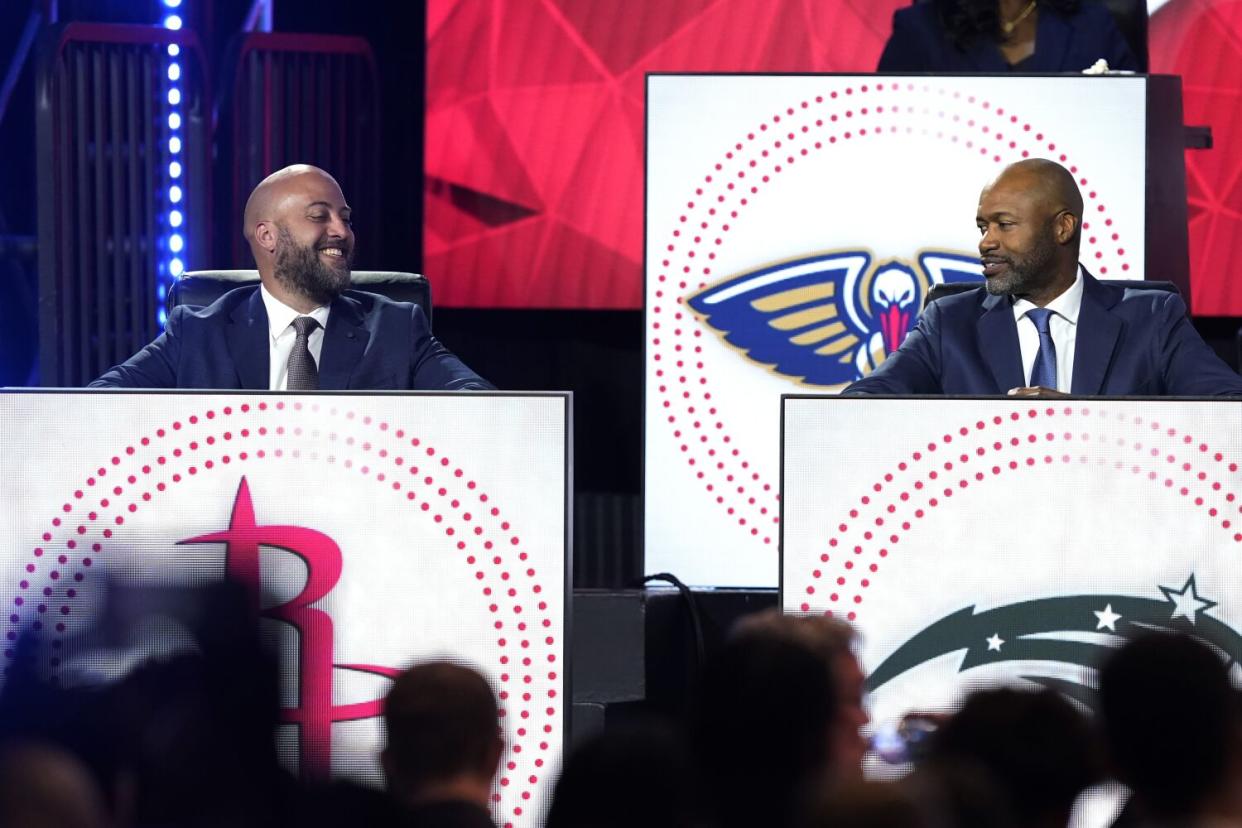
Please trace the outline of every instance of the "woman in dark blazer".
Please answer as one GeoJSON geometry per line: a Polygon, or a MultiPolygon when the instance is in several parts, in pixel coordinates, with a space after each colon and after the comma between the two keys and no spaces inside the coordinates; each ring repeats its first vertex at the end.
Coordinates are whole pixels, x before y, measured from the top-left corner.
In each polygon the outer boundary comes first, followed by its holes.
{"type": "Polygon", "coordinates": [[[1103,58],[1113,70],[1139,70],[1139,65],[1107,9],[1092,0],[932,0],[895,11],[892,34],[886,45],[877,70],[883,72],[1080,72],[1103,58]]]}

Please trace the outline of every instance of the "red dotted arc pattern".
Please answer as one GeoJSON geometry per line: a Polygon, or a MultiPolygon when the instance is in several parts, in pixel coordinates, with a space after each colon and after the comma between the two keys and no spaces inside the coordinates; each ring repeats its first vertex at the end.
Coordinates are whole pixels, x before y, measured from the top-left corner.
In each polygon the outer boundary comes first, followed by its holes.
{"type": "Polygon", "coordinates": [[[446,536],[457,539],[455,545],[495,620],[501,712],[514,734],[507,774],[500,775],[498,791],[513,786],[514,816],[521,816],[553,749],[561,701],[555,688],[546,689],[546,698],[535,698],[534,685],[559,684],[561,666],[557,660],[558,627],[549,613],[543,584],[511,522],[476,481],[435,447],[394,424],[351,410],[309,402],[263,402],[209,409],[172,422],[135,441],[105,461],[69,495],[32,549],[14,598],[6,637],[5,662],[14,659],[13,645],[23,624],[48,643],[53,681],[60,667],[59,654],[85,580],[129,517],[156,504],[159,498],[194,477],[281,460],[321,461],[366,479],[404,501],[446,536]],[[286,409],[294,413],[304,409],[325,421],[324,429],[287,428],[280,422],[286,409]],[[325,436],[334,449],[327,453],[295,447],[302,436],[317,440],[325,436]],[[516,773],[526,764],[526,776],[516,773]]]}
{"type": "MultiPolygon", "coordinates": [[[[1130,270],[1123,239],[1090,177],[1047,130],[984,98],[936,84],[881,79],[824,90],[822,94],[794,102],[757,124],[716,162],[688,198],[673,227],[664,229],[664,258],[650,264],[655,275],[648,307],[649,345],[658,406],[680,452],[706,494],[756,544],[772,548],[780,496],[735,443],[726,417],[713,393],[702,345],[703,327],[684,304],[684,298],[720,276],[713,268],[719,252],[727,247],[730,232],[775,177],[794,170],[799,160],[847,142],[918,133],[979,155],[998,165],[1034,156],[1055,157],[1077,177],[1086,203],[1083,256],[1088,262],[1109,257],[1123,273],[1130,270]],[[934,121],[938,126],[910,125],[914,118],[934,121]]],[[[1093,267],[1100,275],[1110,275],[1109,265],[1093,267]]]]}
{"type": "Polygon", "coordinates": [[[1166,492],[1188,500],[1236,544],[1242,544],[1242,508],[1237,491],[1239,464],[1207,443],[1156,420],[1089,407],[1051,405],[973,420],[931,440],[863,490],[813,560],[794,561],[785,604],[792,607],[801,595],[799,610],[843,613],[848,620],[858,620],[867,590],[903,542],[933,510],[951,502],[954,497],[969,497],[972,489],[992,478],[1049,466],[1094,463],[1109,473],[1138,475],[1166,492]],[[1101,432],[1119,423],[1152,433],[1149,439],[1101,432]],[[1090,457],[1088,451],[1104,447],[1115,450],[1114,458],[1090,457]]]}

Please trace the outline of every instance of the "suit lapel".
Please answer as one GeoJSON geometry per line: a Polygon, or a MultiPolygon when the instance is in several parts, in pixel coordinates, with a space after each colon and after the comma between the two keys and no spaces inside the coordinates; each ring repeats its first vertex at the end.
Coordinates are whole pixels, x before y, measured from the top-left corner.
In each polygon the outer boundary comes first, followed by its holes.
{"type": "Polygon", "coordinates": [[[239,304],[230,316],[230,323],[225,332],[228,350],[238,378],[239,388],[261,390],[268,389],[270,384],[269,361],[269,342],[268,319],[259,290],[256,288],[248,300],[239,304]]]}
{"type": "Polygon", "coordinates": [[[343,295],[334,300],[324,336],[319,369],[319,389],[324,390],[344,390],[348,388],[351,378],[365,351],[370,335],[364,324],[364,316],[357,301],[343,295]]]}
{"type": "Polygon", "coordinates": [[[1005,393],[1010,389],[1027,385],[1023,372],[1020,347],[1011,304],[1005,296],[988,296],[983,303],[983,312],[977,323],[979,349],[995,381],[998,393],[1005,393]]]}
{"type": "Polygon", "coordinates": [[[1075,394],[1094,395],[1101,394],[1123,325],[1111,310],[1122,294],[1119,289],[1101,284],[1084,270],[1083,295],[1077,325],[1074,365],[1071,391],[1075,394]]]}

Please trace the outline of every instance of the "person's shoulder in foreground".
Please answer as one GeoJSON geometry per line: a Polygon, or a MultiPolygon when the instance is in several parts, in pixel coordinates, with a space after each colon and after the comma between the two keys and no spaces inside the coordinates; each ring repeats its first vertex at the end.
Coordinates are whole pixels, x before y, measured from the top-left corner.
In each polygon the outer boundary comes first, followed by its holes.
{"type": "MultiPolygon", "coordinates": [[[[269,371],[278,336],[292,337],[292,320],[299,316],[318,316],[310,336],[311,382],[298,389],[343,390],[484,390],[493,388],[436,340],[421,307],[350,289],[354,241],[351,210],[335,180],[320,168],[296,164],[271,174],[254,189],[246,205],[242,228],[257,264],[261,286],[235,289],[204,309],[174,308],[163,333],[126,362],[111,369],[89,385],[94,388],[284,389],[283,371],[269,371]],[[289,317],[290,326],[269,331],[268,303],[289,317]]],[[[289,353],[286,344],[278,368],[289,353]]]]}
{"type": "Polygon", "coordinates": [[[926,308],[911,335],[874,372],[849,386],[843,394],[944,395],[1014,394],[1021,396],[1052,396],[1056,394],[1182,396],[1242,396],[1242,377],[1225,364],[1192,328],[1182,298],[1172,291],[1105,284],[1095,279],[1077,262],[1081,235],[1082,199],[1073,176],[1056,162],[1030,159],[1009,166],[981,192],[976,222],[981,235],[979,246],[985,284],[977,289],[939,299],[926,308]],[[1049,308],[1048,312],[1065,319],[1068,341],[1074,348],[1071,384],[1063,375],[1060,388],[1036,387],[1026,376],[1015,315],[1018,300],[1031,308],[1049,308]],[[1082,290],[1074,311],[1064,306],[1078,284],[1082,290]]]}

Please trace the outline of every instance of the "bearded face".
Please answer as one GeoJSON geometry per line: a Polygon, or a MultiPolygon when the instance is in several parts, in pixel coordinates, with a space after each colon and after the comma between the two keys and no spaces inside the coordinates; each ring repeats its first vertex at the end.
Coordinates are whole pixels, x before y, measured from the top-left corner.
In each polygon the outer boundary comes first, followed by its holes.
{"type": "Polygon", "coordinates": [[[1057,252],[1057,245],[1049,226],[1039,229],[1023,239],[1015,238],[982,256],[985,272],[987,291],[993,295],[1023,296],[1046,287],[1054,272],[1054,263],[1057,252]]]}
{"type": "Polygon", "coordinates": [[[326,305],[351,286],[350,267],[353,255],[352,239],[340,239],[320,238],[309,244],[300,244],[285,225],[277,223],[278,233],[274,266],[274,278],[289,290],[302,294],[317,304],[326,305]]]}

